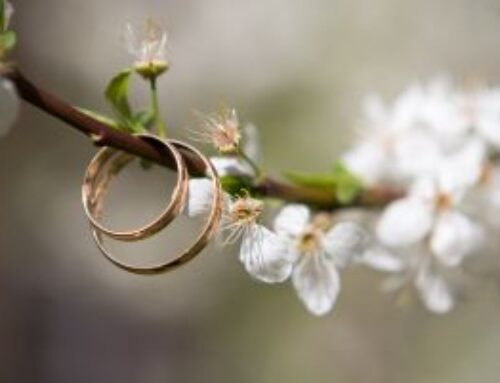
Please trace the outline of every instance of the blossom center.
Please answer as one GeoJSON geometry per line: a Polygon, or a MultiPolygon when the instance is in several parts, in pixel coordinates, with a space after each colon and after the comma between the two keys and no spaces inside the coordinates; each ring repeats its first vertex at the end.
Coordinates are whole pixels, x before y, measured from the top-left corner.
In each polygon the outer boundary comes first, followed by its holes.
{"type": "Polygon", "coordinates": [[[213,144],[220,152],[225,153],[234,152],[238,147],[241,136],[237,125],[231,122],[227,122],[224,124],[217,124],[212,133],[212,138],[213,144]]]}
{"type": "Polygon", "coordinates": [[[233,222],[236,222],[240,224],[247,224],[255,222],[259,217],[262,213],[263,209],[263,205],[262,201],[257,200],[250,197],[241,197],[234,202],[231,207],[230,212],[233,222]]]}
{"type": "Polygon", "coordinates": [[[435,201],[435,207],[437,211],[442,211],[448,209],[452,204],[452,199],[450,195],[446,193],[440,193],[436,196],[435,201]]]}
{"type": "Polygon", "coordinates": [[[479,178],[479,184],[482,185],[487,185],[491,180],[492,179],[493,167],[490,163],[487,162],[482,166],[481,171],[479,178]]]}
{"type": "Polygon", "coordinates": [[[321,243],[322,233],[319,229],[311,227],[303,232],[299,237],[297,246],[300,253],[305,254],[313,254],[317,252],[321,247],[321,243]]]}

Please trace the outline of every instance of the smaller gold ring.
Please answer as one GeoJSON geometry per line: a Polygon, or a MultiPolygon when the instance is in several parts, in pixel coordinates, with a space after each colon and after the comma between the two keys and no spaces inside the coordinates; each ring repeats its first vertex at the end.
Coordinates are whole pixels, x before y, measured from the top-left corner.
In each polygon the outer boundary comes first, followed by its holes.
{"type": "Polygon", "coordinates": [[[213,191],[211,209],[205,224],[195,241],[189,248],[181,252],[175,259],[151,265],[141,266],[130,265],[120,260],[108,250],[106,248],[103,243],[103,233],[98,230],[94,229],[93,234],[94,239],[98,247],[104,256],[112,263],[116,266],[131,273],[145,275],[153,275],[167,272],[177,268],[185,264],[194,258],[206,247],[217,231],[221,218],[223,206],[223,197],[221,184],[215,168],[209,160],[202,153],[192,146],[180,141],[174,140],[169,140],[175,147],[184,149],[190,151],[201,159],[207,169],[206,173],[211,178],[213,191]]]}
{"type": "Polygon", "coordinates": [[[128,154],[112,148],[107,147],[100,150],[91,161],[86,171],[82,188],[82,199],[84,210],[93,228],[98,231],[103,233],[112,238],[123,241],[135,241],[148,238],[160,231],[179,215],[183,208],[187,197],[188,177],[185,163],[177,149],[168,142],[151,135],[138,135],[141,139],[146,140],[157,147],[162,154],[173,158],[177,169],[177,180],[169,202],[163,212],[152,222],[138,229],[127,231],[117,231],[104,227],[98,220],[103,208],[103,202],[111,179],[119,173],[134,157],[128,154]]]}

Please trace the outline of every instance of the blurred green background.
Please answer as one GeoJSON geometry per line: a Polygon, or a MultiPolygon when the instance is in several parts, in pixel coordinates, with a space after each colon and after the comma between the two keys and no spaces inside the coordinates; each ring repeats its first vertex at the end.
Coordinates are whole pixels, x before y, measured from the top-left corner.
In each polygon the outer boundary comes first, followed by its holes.
{"type": "MultiPolygon", "coordinates": [[[[498,289],[490,283],[479,284],[454,312],[444,317],[432,316],[416,302],[401,307],[377,290],[382,276],[361,268],[343,273],[343,289],[333,314],[317,319],[303,309],[290,285],[266,286],[249,279],[240,265],[235,250],[205,251],[197,260],[175,273],[153,278],[132,276],[110,266],[94,247],[80,203],[80,185],[85,167],[95,150],[85,138],[26,104],[11,134],[0,141],[0,382],[144,382],[362,382],[385,383],[499,382],[500,312],[498,289]]],[[[30,77],[75,104],[107,111],[101,92],[109,78],[131,61],[121,43],[121,31],[126,21],[140,22],[151,15],[169,27],[170,33],[169,55],[173,68],[161,82],[162,106],[173,136],[183,137],[192,121],[192,109],[211,110],[223,99],[239,108],[243,119],[252,121],[261,129],[264,167],[277,174],[285,169],[324,171],[353,138],[366,92],[377,91],[390,98],[411,82],[447,72],[460,81],[475,77],[492,84],[500,79],[500,2],[492,0],[401,1],[397,0],[270,0],[242,1],[228,0],[138,1],[16,0],[14,26],[21,42],[15,58],[30,77]]],[[[130,171],[120,184],[124,196],[112,206],[116,222],[136,222],[153,214],[162,204],[163,171],[157,170],[148,174],[130,171]]],[[[196,224],[184,220],[165,241],[155,240],[139,253],[163,255],[194,233],[196,224]]],[[[137,103],[147,96],[139,81],[134,84],[137,103]]]]}

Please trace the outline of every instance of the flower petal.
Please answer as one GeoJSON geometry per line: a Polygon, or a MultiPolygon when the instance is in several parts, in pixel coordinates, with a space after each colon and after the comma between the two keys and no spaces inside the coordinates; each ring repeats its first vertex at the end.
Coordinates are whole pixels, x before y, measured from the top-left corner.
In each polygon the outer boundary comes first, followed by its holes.
{"type": "Polygon", "coordinates": [[[468,187],[472,186],[479,182],[481,177],[486,157],[486,147],[483,141],[478,139],[470,139],[458,152],[448,157],[447,160],[442,162],[439,167],[439,189],[443,192],[453,197],[453,200],[458,202],[466,191],[468,187]]]}
{"type": "Polygon", "coordinates": [[[489,178],[489,182],[487,181],[486,189],[487,189],[486,193],[488,194],[487,198],[489,203],[495,208],[494,214],[498,216],[498,212],[495,210],[500,209],[500,167],[494,167],[489,178]]]}
{"type": "Polygon", "coordinates": [[[480,118],[476,122],[475,126],[479,133],[491,144],[497,148],[500,147],[500,131],[498,128],[500,121],[500,88],[495,88],[482,92],[479,97],[480,99],[480,118]]]}
{"type": "Polygon", "coordinates": [[[287,237],[294,238],[304,231],[310,219],[310,211],[307,206],[298,204],[289,204],[282,208],[281,210],[275,218],[274,223],[274,230],[279,234],[287,237]]]}
{"type": "Polygon", "coordinates": [[[361,260],[365,264],[370,267],[376,270],[388,272],[399,272],[404,270],[405,264],[403,259],[393,254],[386,249],[381,246],[376,245],[372,246],[365,251],[361,260]]]}
{"type": "Polygon", "coordinates": [[[284,281],[289,277],[292,271],[293,262],[295,261],[296,255],[288,244],[287,241],[263,226],[256,224],[249,228],[247,232],[244,234],[240,251],[240,259],[248,273],[257,279],[267,283],[275,283],[284,281]]]}
{"type": "Polygon", "coordinates": [[[185,212],[188,216],[192,218],[206,213],[210,210],[212,203],[213,194],[212,183],[210,180],[203,178],[196,179],[191,179],[189,182],[188,196],[188,200],[186,205],[185,212]]]}
{"type": "Polygon", "coordinates": [[[436,196],[439,192],[437,182],[434,177],[424,176],[425,177],[420,177],[415,180],[410,187],[409,194],[411,197],[427,203],[434,203],[436,196]]]}
{"type": "Polygon", "coordinates": [[[303,256],[295,268],[293,274],[293,283],[299,297],[310,312],[316,315],[324,315],[332,309],[338,295],[340,288],[340,280],[338,272],[333,262],[329,261],[321,254],[314,254],[303,256]]]}
{"type": "Polygon", "coordinates": [[[137,30],[131,23],[127,23],[124,30],[123,34],[123,38],[125,46],[129,53],[134,56],[139,57],[141,53],[141,40],[138,34],[137,30]]]}
{"type": "Polygon", "coordinates": [[[411,177],[415,177],[432,174],[435,169],[436,163],[440,161],[442,156],[440,147],[436,139],[427,132],[415,129],[412,129],[400,135],[394,144],[394,157],[395,167],[402,176],[411,177]]]}
{"type": "Polygon", "coordinates": [[[14,8],[11,3],[7,0],[4,3],[4,14],[5,16],[4,29],[7,30],[9,26],[10,22],[11,19],[14,13],[14,8]]]}
{"type": "Polygon", "coordinates": [[[436,225],[431,238],[431,249],[439,260],[445,265],[452,267],[459,265],[467,255],[468,255],[478,246],[482,236],[481,228],[467,217],[461,213],[453,211],[449,211],[440,214],[437,220],[436,225]]]}
{"type": "Polygon", "coordinates": [[[9,80],[1,79],[0,77],[0,136],[7,134],[12,126],[15,122],[17,118],[20,107],[20,102],[15,90],[14,85],[9,80]]]}
{"type": "Polygon", "coordinates": [[[415,126],[421,116],[422,107],[425,100],[425,95],[422,88],[419,84],[414,84],[402,92],[395,101],[392,107],[391,116],[392,128],[401,131],[415,126]]]}
{"type": "Polygon", "coordinates": [[[425,237],[431,228],[433,221],[433,213],[431,207],[417,200],[409,198],[405,198],[392,203],[386,208],[379,221],[377,227],[377,236],[382,243],[388,246],[404,246],[416,243],[425,237]]]}
{"type": "Polygon", "coordinates": [[[219,176],[234,175],[252,175],[253,172],[249,165],[241,161],[236,157],[226,156],[221,157],[211,157],[210,160],[216,169],[219,176]]]}
{"type": "Polygon", "coordinates": [[[390,172],[390,163],[388,160],[388,156],[381,145],[373,142],[362,142],[343,155],[342,160],[347,169],[358,177],[366,184],[373,185],[388,177],[390,172]]]}
{"type": "Polygon", "coordinates": [[[254,161],[258,162],[260,158],[259,132],[257,128],[254,124],[248,124],[243,128],[244,142],[243,149],[245,154],[254,161]]]}
{"type": "Polygon", "coordinates": [[[420,271],[415,282],[417,290],[425,306],[431,311],[438,314],[443,314],[448,312],[454,307],[454,298],[450,288],[443,277],[432,272],[428,266],[424,266],[420,271]]]}
{"type": "Polygon", "coordinates": [[[360,225],[349,222],[344,222],[336,225],[326,233],[323,239],[323,247],[327,256],[334,261],[337,266],[343,267],[357,258],[360,259],[367,245],[368,241],[367,233],[360,225]]]}

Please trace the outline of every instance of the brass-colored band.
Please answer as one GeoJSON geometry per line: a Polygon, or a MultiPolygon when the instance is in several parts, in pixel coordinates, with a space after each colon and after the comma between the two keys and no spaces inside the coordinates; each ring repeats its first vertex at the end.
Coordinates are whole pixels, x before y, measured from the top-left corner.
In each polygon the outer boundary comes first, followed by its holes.
{"type": "Polygon", "coordinates": [[[221,184],[215,168],[209,160],[202,153],[192,146],[180,141],[173,140],[168,141],[177,148],[181,148],[190,151],[199,157],[205,165],[207,170],[206,172],[212,181],[213,192],[211,209],[206,222],[193,244],[187,249],[178,254],[174,259],[156,264],[141,266],[137,266],[126,263],[119,259],[104,246],[103,239],[103,233],[94,227],[93,232],[93,237],[99,249],[106,258],[116,266],[131,273],[145,275],[153,275],[167,272],[177,268],[185,264],[194,258],[206,247],[217,231],[221,218],[223,206],[221,184]]]}
{"type": "Polygon", "coordinates": [[[82,188],[82,199],[84,210],[93,228],[115,239],[123,241],[135,241],[150,237],[166,227],[173,219],[179,215],[183,208],[187,197],[188,177],[186,166],[182,157],[176,148],[168,142],[151,135],[140,135],[141,138],[155,145],[164,155],[173,157],[177,168],[177,180],[170,201],[162,213],[152,222],[138,229],[127,231],[120,231],[112,230],[103,226],[98,219],[101,215],[105,197],[111,180],[127,166],[134,157],[126,153],[110,148],[101,149],[94,157],[87,168],[82,188]]]}

